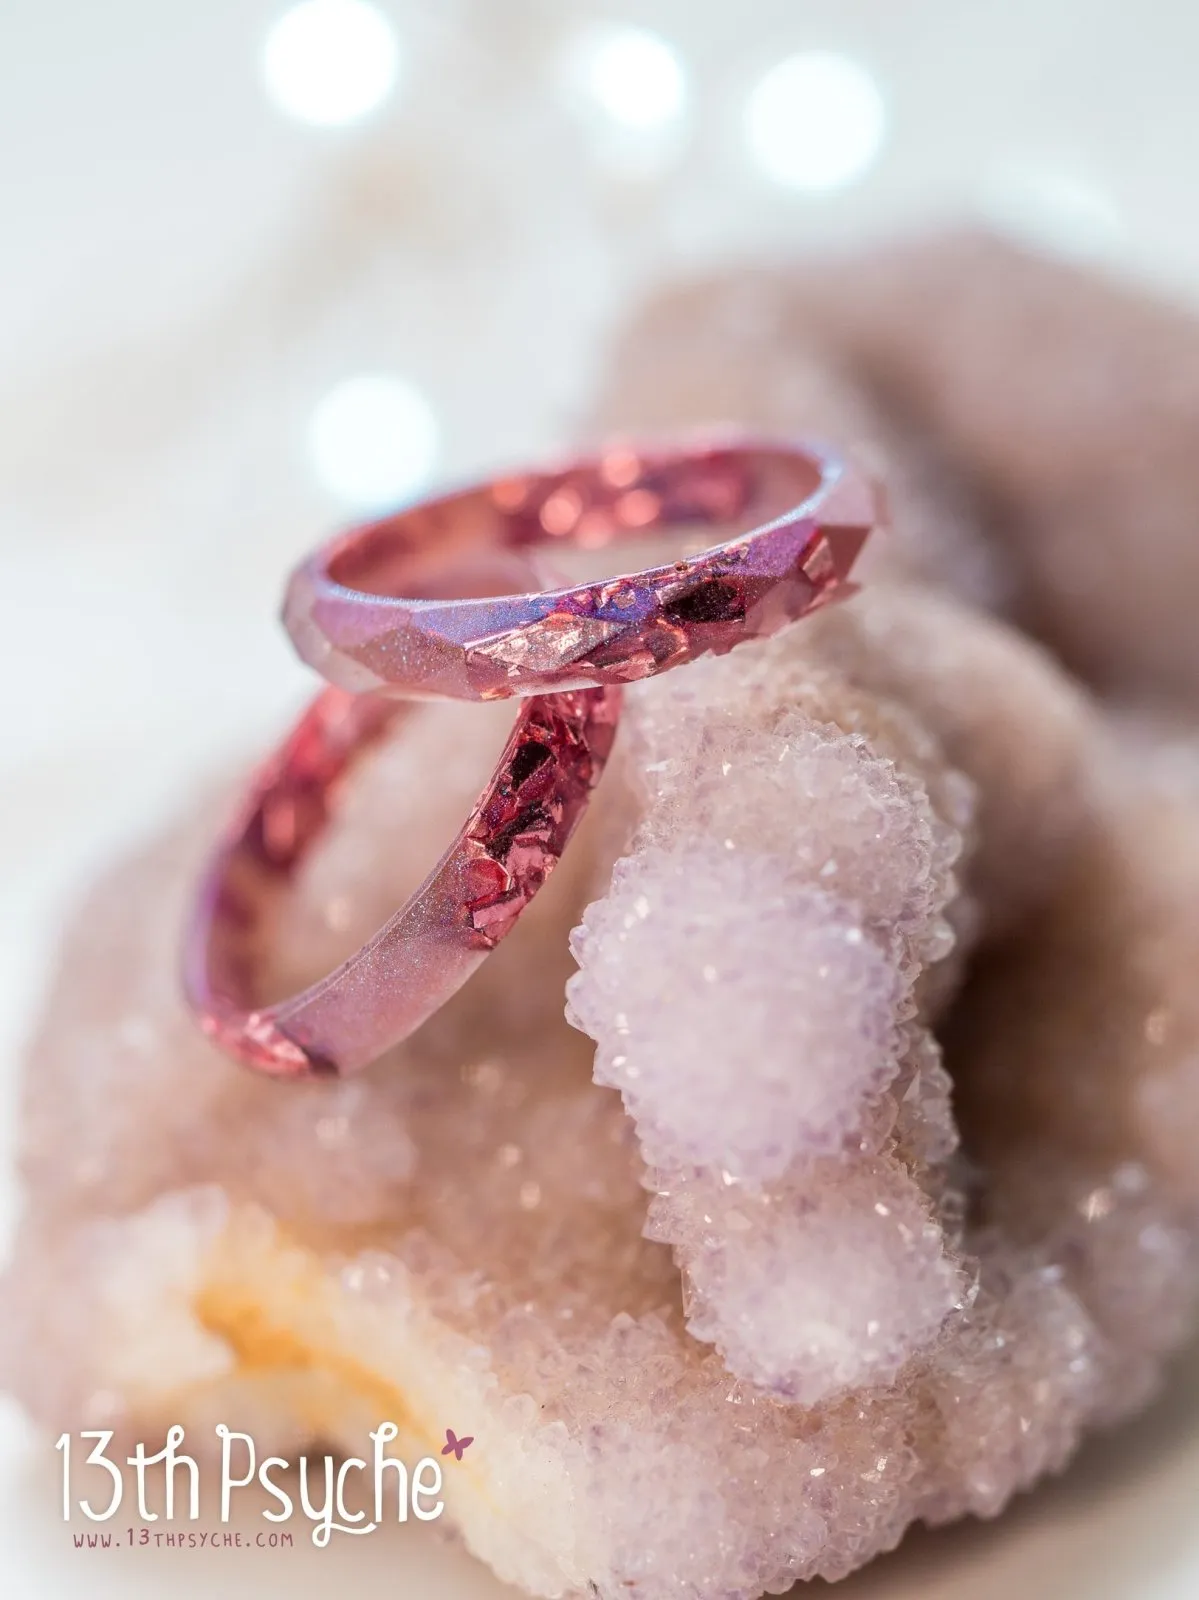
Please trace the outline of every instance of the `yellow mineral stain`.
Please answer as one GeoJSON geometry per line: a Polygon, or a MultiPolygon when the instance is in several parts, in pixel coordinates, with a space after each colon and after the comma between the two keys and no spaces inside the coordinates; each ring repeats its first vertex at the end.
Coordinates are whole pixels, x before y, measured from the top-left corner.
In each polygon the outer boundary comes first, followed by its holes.
{"type": "MultiPolygon", "coordinates": [[[[425,1453],[438,1458],[445,1433],[416,1414],[403,1392],[366,1364],[334,1344],[338,1320],[330,1303],[331,1287],[318,1260],[275,1228],[269,1245],[257,1240],[249,1256],[235,1229],[224,1236],[210,1260],[207,1280],[194,1295],[192,1307],[199,1326],[228,1346],[236,1362],[236,1376],[250,1380],[294,1382],[290,1402],[314,1436],[336,1431],[346,1412],[361,1407],[374,1422],[391,1421],[425,1453]]],[[[469,1484],[495,1515],[498,1511],[476,1463],[464,1461],[453,1468],[453,1477],[469,1484]]]]}
{"type": "Polygon", "coordinates": [[[379,1420],[390,1420],[431,1444],[432,1440],[416,1423],[400,1391],[362,1363],[340,1351],[306,1341],[295,1329],[272,1322],[264,1305],[234,1296],[224,1286],[214,1285],[201,1290],[194,1307],[197,1319],[203,1328],[226,1343],[234,1353],[241,1374],[305,1374],[335,1380],[373,1411],[379,1420]]]}

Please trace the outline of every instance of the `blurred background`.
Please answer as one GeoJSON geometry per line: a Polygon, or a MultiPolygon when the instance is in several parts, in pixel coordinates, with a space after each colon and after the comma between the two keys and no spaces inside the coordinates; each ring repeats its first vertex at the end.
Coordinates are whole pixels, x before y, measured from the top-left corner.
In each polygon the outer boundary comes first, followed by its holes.
{"type": "MultiPolygon", "coordinates": [[[[608,333],[649,287],[717,263],[788,258],[848,241],[970,215],[1052,252],[1090,258],[1184,299],[1199,292],[1199,210],[1194,203],[1199,9],[1180,0],[1008,0],[1003,6],[920,0],[246,0],[2,0],[0,11],[0,669],[5,716],[0,758],[0,1222],[7,1231],[16,1202],[11,1159],[16,1060],[67,895],[94,864],[187,793],[204,771],[261,741],[305,687],[274,622],[281,576],[337,520],[579,435],[608,333]]],[[[163,1592],[160,1569],[103,1580],[60,1549],[50,1489],[27,1488],[27,1442],[10,1407],[0,1429],[0,1555],[22,1594],[163,1592]]],[[[1156,1587],[1132,1586],[1138,1549],[1160,1537],[1161,1508],[1194,1506],[1199,1480],[1185,1451],[1164,1480],[1123,1476],[1093,1581],[1071,1595],[1194,1594],[1199,1554],[1182,1544],[1156,1587]]],[[[1027,1561],[1077,1561],[1094,1543],[1071,1500],[1050,1530],[967,1547],[971,1595],[1028,1583],[1027,1561]]],[[[412,1594],[497,1594],[497,1586],[422,1549],[412,1594]]],[[[180,1593],[242,1592],[178,1563],[169,1584],[180,1593]]],[[[273,1593],[284,1578],[258,1565],[248,1593],[273,1593]]],[[[381,1555],[323,1556],[382,1576],[381,1555]]],[[[954,1565],[920,1593],[962,1592],[954,1565]]]]}

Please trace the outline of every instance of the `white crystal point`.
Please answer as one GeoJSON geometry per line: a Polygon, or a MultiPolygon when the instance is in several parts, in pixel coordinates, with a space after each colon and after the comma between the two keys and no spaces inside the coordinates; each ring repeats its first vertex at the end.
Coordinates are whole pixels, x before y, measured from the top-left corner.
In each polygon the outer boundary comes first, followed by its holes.
{"type": "Polygon", "coordinates": [[[568,988],[573,1018],[597,1040],[596,1079],[621,1091],[650,1164],[711,1167],[756,1185],[779,1178],[795,1161],[840,1151],[859,1125],[861,1109],[896,1078],[904,1045],[898,1011],[908,986],[854,911],[825,890],[788,877],[788,860],[705,844],[668,851],[656,847],[618,864],[608,896],[589,910],[576,946],[584,967],[568,988]]]}

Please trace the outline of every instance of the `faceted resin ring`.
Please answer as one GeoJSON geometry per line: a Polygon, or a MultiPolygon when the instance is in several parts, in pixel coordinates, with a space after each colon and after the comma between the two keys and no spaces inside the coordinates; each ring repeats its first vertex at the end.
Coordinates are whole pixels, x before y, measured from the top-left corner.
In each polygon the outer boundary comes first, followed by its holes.
{"type": "Polygon", "coordinates": [[[351,691],[388,690],[410,696],[484,700],[637,680],[766,634],[851,591],[848,573],[881,512],[875,486],[830,453],[801,445],[727,440],[645,451],[622,448],[554,470],[511,477],[442,497],[354,529],[319,550],[292,575],[283,617],[300,656],[329,680],[351,691]],[[500,556],[528,556],[532,547],[566,543],[589,548],[659,529],[747,529],[694,555],[628,575],[532,593],[496,595],[484,570],[500,556]],[[433,556],[443,576],[447,559],[475,575],[470,598],[446,597],[444,577],[436,589],[425,578],[433,556]]]}
{"type": "Polygon", "coordinates": [[[336,971],[303,992],[273,1004],[260,1004],[260,988],[285,891],[330,818],[332,795],[351,766],[408,709],[402,701],[329,688],[312,704],[277,754],[258,772],[240,812],[202,877],[186,939],[183,977],[187,999],[203,1030],[224,1050],[253,1067],[284,1078],[360,1069],[414,1030],[459,988],[510,928],[554,867],[584,811],[611,749],[619,710],[619,690],[603,688],[524,700],[494,775],[454,842],[417,892],[374,937],[336,971]]]}

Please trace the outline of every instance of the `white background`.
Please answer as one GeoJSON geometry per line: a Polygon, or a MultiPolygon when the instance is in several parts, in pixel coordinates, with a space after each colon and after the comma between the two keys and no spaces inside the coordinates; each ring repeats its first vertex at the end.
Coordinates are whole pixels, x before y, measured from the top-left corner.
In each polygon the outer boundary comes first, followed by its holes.
{"type": "MultiPolygon", "coordinates": [[[[1186,0],[675,0],[376,0],[400,40],[396,91],[359,124],[320,127],[283,113],[264,87],[263,40],[286,6],[267,0],[0,0],[0,917],[1,1217],[8,1228],[17,1202],[10,1152],[18,1052],[66,896],[97,860],[172,804],[210,763],[260,742],[304,686],[273,624],[280,574],[345,509],[313,455],[311,419],[324,397],[356,373],[382,373],[417,387],[438,425],[434,476],[458,475],[568,438],[585,412],[605,330],[642,286],[708,262],[793,252],[902,223],[973,212],[1068,252],[1092,254],[1187,297],[1198,287],[1199,9],[1186,0]],[[886,122],[873,163],[845,185],[811,193],[775,183],[746,137],[746,105],[765,72],[806,50],[848,56],[875,84],[886,122]],[[588,23],[648,28],[673,48],[687,107],[653,126],[660,80],[616,117],[587,84],[588,23]]],[[[925,1538],[850,1584],[848,1594],[1163,1600],[1199,1589],[1199,1375],[1191,1371],[1156,1412],[996,1525],[925,1538]]],[[[7,1406],[0,1414],[0,1570],[7,1595],[315,1594],[341,1580],[446,1600],[499,1592],[465,1557],[441,1552],[427,1530],[291,1556],[218,1558],[76,1554],[58,1522],[53,1452],[7,1406]]],[[[829,139],[860,137],[833,105],[829,139]]]]}

